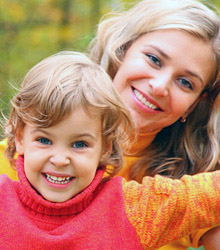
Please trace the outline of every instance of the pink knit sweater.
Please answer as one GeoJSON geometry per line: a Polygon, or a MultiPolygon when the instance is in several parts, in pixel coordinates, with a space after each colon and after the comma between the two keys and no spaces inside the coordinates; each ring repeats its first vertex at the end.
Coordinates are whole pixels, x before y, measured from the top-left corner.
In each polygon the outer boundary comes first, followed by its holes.
{"type": "Polygon", "coordinates": [[[126,182],[119,177],[114,178],[107,182],[101,182],[103,171],[99,170],[90,186],[70,200],[62,203],[53,203],[45,200],[33,189],[27,180],[23,168],[23,158],[19,157],[17,166],[20,182],[12,181],[3,174],[0,178],[0,249],[9,250],[23,249],[48,250],[80,249],[87,250],[115,249],[120,250],[150,249],[154,249],[189,232],[195,228],[213,226],[220,222],[220,186],[219,182],[220,172],[198,175],[194,177],[186,177],[181,181],[174,181],[158,176],[154,178],[144,177],[143,185],[133,182],[126,182]]]}

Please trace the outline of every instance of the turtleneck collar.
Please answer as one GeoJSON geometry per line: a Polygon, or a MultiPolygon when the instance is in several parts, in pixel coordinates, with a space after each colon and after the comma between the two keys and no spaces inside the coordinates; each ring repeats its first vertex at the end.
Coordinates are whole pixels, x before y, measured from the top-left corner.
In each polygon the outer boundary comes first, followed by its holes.
{"type": "Polygon", "coordinates": [[[149,146],[150,146],[156,136],[159,131],[160,130],[151,132],[145,133],[139,133],[136,138],[136,140],[129,149],[130,150],[126,150],[123,166],[121,170],[119,171],[118,175],[122,176],[123,177],[127,180],[131,180],[129,178],[130,168],[134,163],[140,159],[144,150],[149,146]]]}
{"type": "Polygon", "coordinates": [[[104,173],[103,169],[97,170],[95,177],[90,185],[80,193],[75,196],[71,199],[67,201],[59,203],[55,203],[45,200],[31,185],[27,179],[24,170],[24,156],[19,156],[17,160],[16,164],[18,175],[21,185],[20,184],[19,196],[23,204],[27,205],[31,209],[39,213],[47,215],[69,215],[77,213],[83,210],[92,202],[94,190],[95,190],[101,181],[104,173]]]}
{"type": "Polygon", "coordinates": [[[132,145],[130,149],[129,147],[128,153],[125,155],[128,156],[139,157],[146,148],[152,143],[156,136],[159,131],[160,130],[155,131],[146,133],[139,133],[137,134],[135,142],[132,145]]]}

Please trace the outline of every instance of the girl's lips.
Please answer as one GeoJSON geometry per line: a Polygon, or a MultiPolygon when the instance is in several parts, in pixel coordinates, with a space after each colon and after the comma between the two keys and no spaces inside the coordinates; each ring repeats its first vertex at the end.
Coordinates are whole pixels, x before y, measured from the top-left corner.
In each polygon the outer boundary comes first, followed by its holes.
{"type": "Polygon", "coordinates": [[[132,90],[135,97],[140,103],[149,109],[153,111],[163,111],[159,105],[153,100],[144,93],[139,90],[135,89],[137,88],[132,87],[132,90]]]}
{"type": "Polygon", "coordinates": [[[71,176],[64,174],[53,174],[53,175],[46,173],[42,173],[43,178],[44,180],[47,184],[48,185],[55,188],[65,188],[70,185],[70,184],[75,178],[71,176]]]}
{"type": "Polygon", "coordinates": [[[65,173],[57,173],[52,171],[48,171],[42,174],[47,174],[52,176],[61,177],[71,177],[73,176],[65,173]]]}

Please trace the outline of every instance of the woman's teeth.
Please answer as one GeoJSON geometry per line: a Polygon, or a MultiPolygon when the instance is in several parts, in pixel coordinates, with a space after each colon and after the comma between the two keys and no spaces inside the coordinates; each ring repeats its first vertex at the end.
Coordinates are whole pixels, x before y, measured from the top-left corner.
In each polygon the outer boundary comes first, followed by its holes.
{"type": "Polygon", "coordinates": [[[58,177],[50,175],[45,173],[46,174],[44,174],[47,180],[52,183],[61,184],[66,184],[73,178],[71,177],[58,177]]]}
{"type": "Polygon", "coordinates": [[[138,100],[142,103],[149,108],[154,110],[158,109],[157,106],[156,106],[148,101],[146,99],[142,94],[135,89],[134,88],[134,93],[138,100]]]}

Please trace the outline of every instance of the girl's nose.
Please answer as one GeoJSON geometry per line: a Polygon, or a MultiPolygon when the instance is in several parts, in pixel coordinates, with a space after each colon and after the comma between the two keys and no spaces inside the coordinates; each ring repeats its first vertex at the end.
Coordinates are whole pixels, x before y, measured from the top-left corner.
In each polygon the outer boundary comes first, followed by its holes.
{"type": "Polygon", "coordinates": [[[62,167],[66,166],[70,164],[70,159],[65,152],[63,152],[58,150],[51,156],[50,161],[51,163],[57,167],[62,167]]]}

